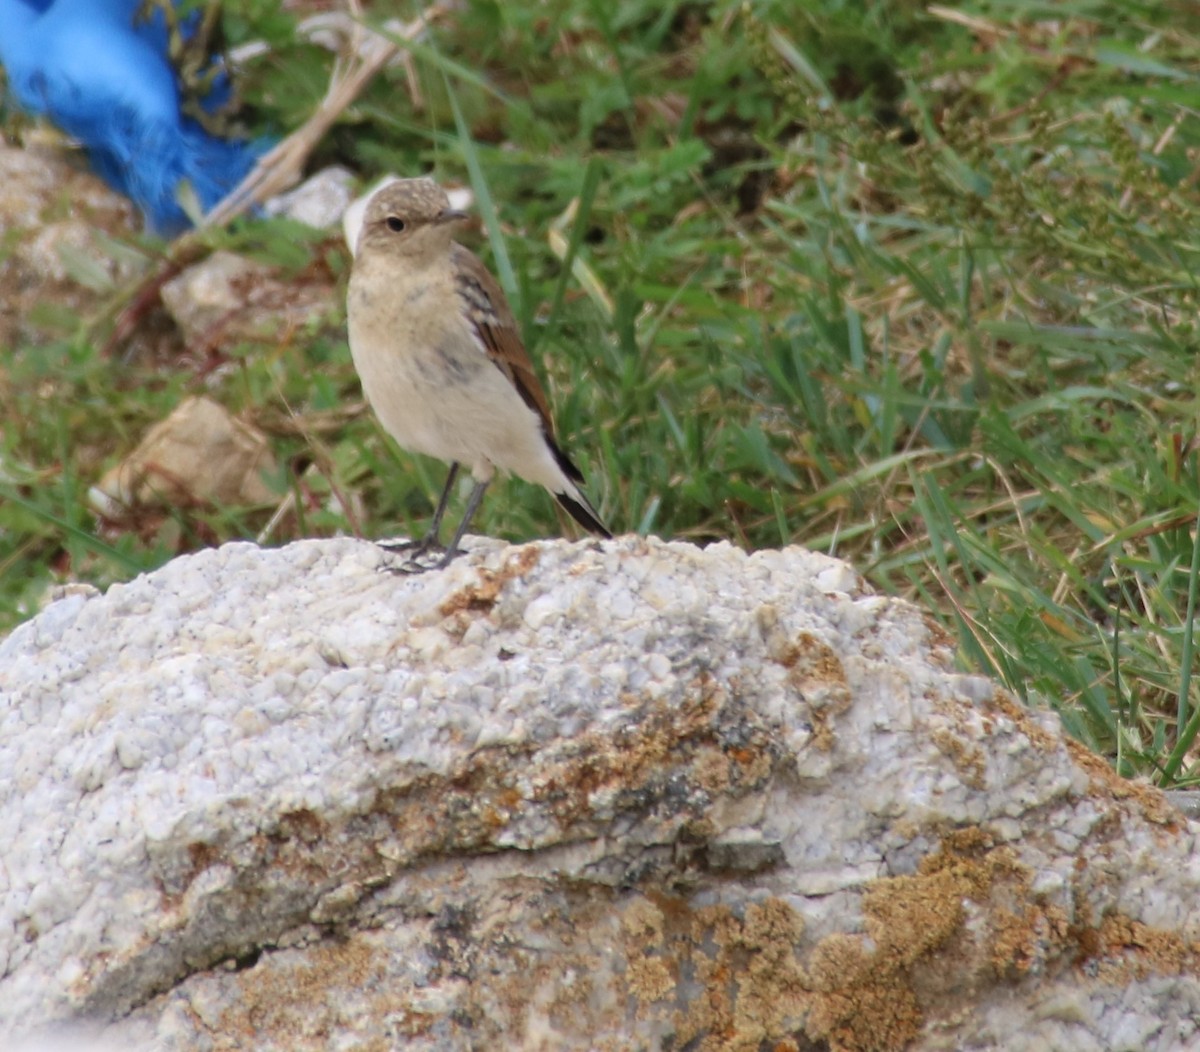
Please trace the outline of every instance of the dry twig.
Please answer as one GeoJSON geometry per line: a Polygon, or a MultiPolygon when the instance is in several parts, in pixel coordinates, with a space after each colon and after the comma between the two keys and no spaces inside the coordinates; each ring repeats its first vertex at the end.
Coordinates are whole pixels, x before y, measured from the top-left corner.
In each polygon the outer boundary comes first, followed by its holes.
{"type": "MultiPolygon", "coordinates": [[[[204,217],[200,227],[223,225],[271,196],[288,188],[298,181],[308,157],[338,118],[356,99],[375,75],[395,58],[401,44],[368,29],[355,19],[346,53],[336,58],[328,89],[319,107],[303,125],[263,156],[242,183],[204,217]]],[[[449,9],[449,3],[433,3],[417,18],[407,23],[388,23],[386,27],[392,36],[401,40],[414,40],[449,9]]],[[[359,16],[357,0],[351,0],[351,13],[359,16]]]]}

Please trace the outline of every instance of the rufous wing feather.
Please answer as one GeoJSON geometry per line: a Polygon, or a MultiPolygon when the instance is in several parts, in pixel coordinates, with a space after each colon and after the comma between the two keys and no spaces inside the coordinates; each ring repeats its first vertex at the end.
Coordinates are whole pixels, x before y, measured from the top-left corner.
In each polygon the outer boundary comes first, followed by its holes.
{"type": "Polygon", "coordinates": [[[498,284],[484,265],[474,254],[456,243],[452,249],[460,292],[482,345],[491,359],[511,382],[527,405],[539,415],[547,437],[553,440],[554,430],[548,401],[519,334],[514,317],[498,284]]]}

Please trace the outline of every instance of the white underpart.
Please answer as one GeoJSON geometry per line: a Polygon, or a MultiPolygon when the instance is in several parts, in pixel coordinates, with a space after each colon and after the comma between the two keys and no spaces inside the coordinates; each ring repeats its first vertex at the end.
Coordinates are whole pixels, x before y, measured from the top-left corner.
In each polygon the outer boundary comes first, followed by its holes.
{"type": "Polygon", "coordinates": [[[585,498],[560,468],[543,431],[540,417],[530,408],[463,321],[452,316],[441,318],[419,308],[427,287],[413,292],[410,303],[370,304],[365,297],[374,295],[352,280],[349,295],[348,325],[352,356],[366,397],[386,430],[403,449],[463,464],[478,482],[491,481],[497,468],[588,505],[585,498]],[[419,316],[423,319],[416,352],[400,353],[394,336],[419,316]],[[374,320],[369,328],[361,323],[367,314],[374,320]]]}

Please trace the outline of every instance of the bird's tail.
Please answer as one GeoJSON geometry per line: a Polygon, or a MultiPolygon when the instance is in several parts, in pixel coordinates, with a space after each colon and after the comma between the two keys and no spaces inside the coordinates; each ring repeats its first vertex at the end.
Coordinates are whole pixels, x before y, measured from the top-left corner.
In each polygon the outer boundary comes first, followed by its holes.
{"type": "Polygon", "coordinates": [[[604,538],[611,539],[612,535],[578,485],[583,483],[585,476],[547,432],[545,436],[550,451],[562,473],[562,478],[550,483],[543,482],[552,493],[559,504],[573,519],[587,530],[604,538]]]}
{"type": "Polygon", "coordinates": [[[562,508],[578,523],[590,532],[611,540],[612,534],[604,524],[599,515],[583,493],[577,487],[571,486],[571,492],[555,493],[554,497],[562,508]]]}

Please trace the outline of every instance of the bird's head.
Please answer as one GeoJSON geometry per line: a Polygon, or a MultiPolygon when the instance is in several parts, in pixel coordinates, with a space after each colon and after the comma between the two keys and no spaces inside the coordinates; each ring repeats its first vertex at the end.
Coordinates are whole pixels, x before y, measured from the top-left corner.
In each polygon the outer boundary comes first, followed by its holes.
{"type": "Polygon", "coordinates": [[[426,178],[398,180],[383,187],[369,200],[357,244],[356,258],[368,254],[378,254],[410,260],[416,263],[445,254],[459,225],[470,217],[452,207],[447,194],[433,181],[426,178]]]}

